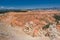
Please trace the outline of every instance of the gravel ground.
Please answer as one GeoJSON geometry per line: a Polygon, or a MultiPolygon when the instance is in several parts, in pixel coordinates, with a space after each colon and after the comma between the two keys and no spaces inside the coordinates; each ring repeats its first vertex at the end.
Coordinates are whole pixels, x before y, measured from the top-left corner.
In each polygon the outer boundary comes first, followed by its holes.
{"type": "Polygon", "coordinates": [[[9,26],[11,25],[6,25],[6,23],[4,23],[4,24],[0,22],[0,40],[49,40],[49,38],[41,37],[31,37],[31,36],[24,33],[21,29],[21,28],[16,27],[16,28],[9,26]]]}
{"type": "MultiPolygon", "coordinates": [[[[59,37],[56,33],[57,38],[51,39],[49,37],[45,37],[42,33],[40,37],[33,37],[29,35],[28,35],[22,31],[22,28],[18,27],[13,27],[10,25],[8,25],[5,23],[0,22],[0,40],[60,40],[60,37],[59,39],[60,36],[59,37]]],[[[55,31],[56,31],[56,30],[55,29],[55,31]]],[[[54,32],[54,34],[55,34],[55,33],[54,32]]]]}

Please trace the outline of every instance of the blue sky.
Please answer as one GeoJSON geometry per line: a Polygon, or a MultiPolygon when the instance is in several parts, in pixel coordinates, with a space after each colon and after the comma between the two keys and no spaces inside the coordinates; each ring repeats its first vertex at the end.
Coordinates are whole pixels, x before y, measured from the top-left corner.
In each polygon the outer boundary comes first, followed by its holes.
{"type": "Polygon", "coordinates": [[[60,7],[60,0],[0,0],[0,7],[2,8],[6,7],[4,8],[40,8],[53,7],[60,7]]]}

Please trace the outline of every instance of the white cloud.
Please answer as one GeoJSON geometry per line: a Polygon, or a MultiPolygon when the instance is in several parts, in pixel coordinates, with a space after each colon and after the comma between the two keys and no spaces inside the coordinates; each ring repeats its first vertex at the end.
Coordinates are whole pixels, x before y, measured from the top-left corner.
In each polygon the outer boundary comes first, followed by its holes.
{"type": "Polygon", "coordinates": [[[9,7],[6,9],[16,9],[13,7],[9,7]]]}
{"type": "Polygon", "coordinates": [[[0,9],[16,9],[13,7],[8,7],[0,6],[0,9]]]}
{"type": "Polygon", "coordinates": [[[4,6],[0,6],[0,8],[4,8],[4,6]]]}

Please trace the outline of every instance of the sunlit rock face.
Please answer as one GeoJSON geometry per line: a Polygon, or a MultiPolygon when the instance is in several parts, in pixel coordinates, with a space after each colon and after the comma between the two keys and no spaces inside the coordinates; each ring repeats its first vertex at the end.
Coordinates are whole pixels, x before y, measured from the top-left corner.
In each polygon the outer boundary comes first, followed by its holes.
{"type": "Polygon", "coordinates": [[[34,11],[20,12],[9,12],[4,14],[0,14],[0,40],[60,40],[60,19],[59,21],[60,17],[60,11],[54,10],[40,10],[38,11],[34,11]],[[55,16],[56,15],[58,16],[55,16]],[[57,17],[58,17],[58,18],[57,19],[57,17]]]}

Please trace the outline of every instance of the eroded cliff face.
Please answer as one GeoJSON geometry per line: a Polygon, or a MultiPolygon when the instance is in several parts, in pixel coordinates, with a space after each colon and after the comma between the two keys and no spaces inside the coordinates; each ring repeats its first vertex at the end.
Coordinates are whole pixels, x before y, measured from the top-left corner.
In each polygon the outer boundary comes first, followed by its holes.
{"type": "Polygon", "coordinates": [[[57,16],[60,16],[60,11],[57,11],[57,10],[40,10],[40,11],[28,11],[28,12],[10,12],[0,15],[0,27],[1,29],[0,29],[1,31],[0,31],[0,34],[1,36],[0,36],[1,40],[5,40],[3,38],[6,38],[6,40],[39,40],[42,39],[42,40],[60,40],[60,20],[57,19],[60,19],[60,17],[56,19],[54,16],[57,15],[57,16]],[[8,37],[6,37],[7,35],[8,37]],[[5,35],[6,32],[6,35],[5,35]],[[2,37],[2,36],[4,36],[2,37]],[[3,25],[2,25],[3,24],[3,25]],[[7,25],[7,26],[6,26],[7,25]],[[2,32],[2,33],[1,32],[2,32]],[[1,34],[2,34],[2,35],[1,34]]]}

